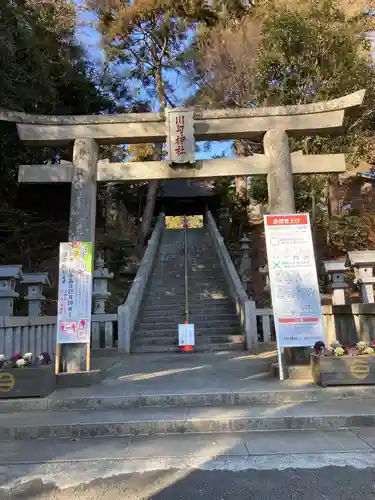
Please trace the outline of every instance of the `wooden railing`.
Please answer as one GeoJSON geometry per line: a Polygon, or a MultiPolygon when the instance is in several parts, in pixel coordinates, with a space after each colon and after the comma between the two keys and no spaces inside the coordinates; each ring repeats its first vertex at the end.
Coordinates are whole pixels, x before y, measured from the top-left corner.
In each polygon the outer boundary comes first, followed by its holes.
{"type": "Polygon", "coordinates": [[[258,342],[269,342],[275,340],[275,336],[273,320],[273,313],[272,308],[266,308],[262,309],[256,309],[258,342]]]}
{"type": "MultiPolygon", "coordinates": [[[[340,305],[336,306],[326,305],[322,305],[323,324],[326,344],[328,345],[337,340],[343,343],[348,342],[352,344],[361,341],[369,342],[375,339],[375,304],[352,304],[348,305],[340,305]]],[[[260,342],[268,342],[275,339],[275,334],[273,318],[273,313],[271,308],[265,308],[263,309],[256,309],[258,332],[258,338],[260,342]]]]}
{"type": "MultiPolygon", "coordinates": [[[[43,352],[47,352],[51,355],[55,355],[56,343],[56,316],[37,316],[33,317],[13,316],[0,316],[0,354],[10,357],[16,353],[22,353],[31,352],[36,356],[43,352]]],[[[115,346],[117,333],[117,314],[98,314],[92,316],[92,348],[112,348],[115,346]]]]}

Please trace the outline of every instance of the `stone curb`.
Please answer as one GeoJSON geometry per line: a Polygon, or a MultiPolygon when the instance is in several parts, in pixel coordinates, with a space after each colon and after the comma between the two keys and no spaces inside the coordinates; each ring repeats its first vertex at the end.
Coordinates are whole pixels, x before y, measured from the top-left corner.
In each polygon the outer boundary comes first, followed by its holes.
{"type": "Polygon", "coordinates": [[[48,410],[52,411],[69,410],[112,410],[119,409],[180,407],[201,407],[206,406],[227,407],[256,404],[278,404],[339,401],[351,399],[359,402],[373,400],[375,409],[375,387],[357,387],[351,388],[340,388],[296,390],[238,392],[225,392],[174,394],[144,394],[140,395],[120,396],[64,397],[59,398],[57,392],[51,397],[41,399],[36,398],[0,400],[0,414],[24,411],[41,411],[48,410]]]}
{"type": "Polygon", "coordinates": [[[38,425],[32,426],[3,426],[0,430],[0,440],[18,440],[46,438],[72,438],[106,436],[164,435],[168,434],[211,433],[250,431],[293,430],[335,430],[353,427],[375,427],[375,414],[369,415],[333,416],[332,415],[310,416],[255,417],[245,417],[214,419],[161,420],[137,421],[100,422],[61,424],[38,425]]]}

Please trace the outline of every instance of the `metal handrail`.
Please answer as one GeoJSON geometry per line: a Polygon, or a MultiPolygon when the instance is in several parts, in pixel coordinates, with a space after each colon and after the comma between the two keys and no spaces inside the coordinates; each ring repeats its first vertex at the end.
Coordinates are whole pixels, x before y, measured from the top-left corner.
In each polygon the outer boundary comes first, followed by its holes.
{"type": "Polygon", "coordinates": [[[187,219],[185,214],[184,216],[184,273],[185,295],[185,306],[184,315],[185,323],[188,323],[189,317],[189,311],[188,288],[188,257],[187,234],[187,219]]]}

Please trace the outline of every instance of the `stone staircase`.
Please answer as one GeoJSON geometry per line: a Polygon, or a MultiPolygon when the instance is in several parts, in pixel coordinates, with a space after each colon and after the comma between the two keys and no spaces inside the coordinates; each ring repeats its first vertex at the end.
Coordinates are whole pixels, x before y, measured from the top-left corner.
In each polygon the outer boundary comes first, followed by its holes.
{"type": "MultiPolygon", "coordinates": [[[[189,300],[189,322],[195,325],[196,344],[195,351],[213,350],[217,351],[238,350],[244,349],[244,340],[233,303],[227,292],[226,285],[209,233],[203,229],[188,229],[188,278],[189,300]]],[[[178,324],[184,321],[185,294],[184,287],[184,229],[165,229],[161,241],[153,272],[144,299],[137,327],[133,334],[132,345],[132,353],[175,352],[178,348],[178,324]]]]}

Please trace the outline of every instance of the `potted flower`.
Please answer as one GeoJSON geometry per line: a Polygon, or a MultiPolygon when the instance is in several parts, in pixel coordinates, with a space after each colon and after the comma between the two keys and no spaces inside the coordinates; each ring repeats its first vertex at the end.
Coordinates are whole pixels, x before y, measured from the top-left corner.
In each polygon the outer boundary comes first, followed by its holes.
{"type": "Polygon", "coordinates": [[[35,358],[33,353],[29,352],[24,354],[16,353],[9,359],[4,355],[0,353],[0,398],[29,397],[44,397],[52,393],[55,388],[56,382],[56,378],[49,354],[44,352],[35,358]]]}
{"type": "Polygon", "coordinates": [[[352,385],[375,384],[375,339],[368,343],[363,341],[353,344],[349,342],[341,343],[336,341],[327,348],[323,342],[317,342],[314,347],[310,358],[311,360],[313,377],[318,384],[324,387],[331,385],[352,385]]]}

